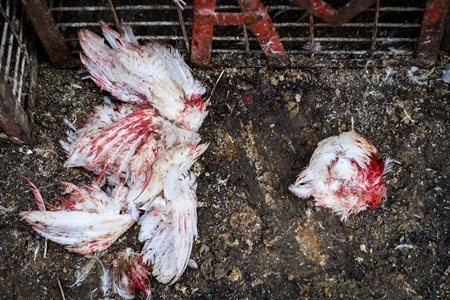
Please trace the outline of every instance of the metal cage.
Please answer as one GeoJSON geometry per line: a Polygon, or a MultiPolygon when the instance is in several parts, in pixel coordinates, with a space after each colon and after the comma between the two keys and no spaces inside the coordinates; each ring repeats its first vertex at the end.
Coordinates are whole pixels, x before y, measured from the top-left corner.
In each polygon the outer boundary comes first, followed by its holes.
{"type": "Polygon", "coordinates": [[[11,141],[19,143],[27,143],[31,142],[31,124],[29,116],[25,111],[25,107],[33,109],[34,103],[34,93],[36,81],[37,67],[36,59],[28,52],[27,29],[24,15],[19,2],[15,1],[1,1],[0,13],[3,19],[0,46],[0,141],[11,141]]]}
{"type": "Polygon", "coordinates": [[[331,66],[368,67],[413,64],[424,67],[431,67],[436,61],[444,28],[444,23],[450,0],[413,0],[407,1],[393,0],[387,1],[373,0],[333,0],[330,4],[322,0],[264,0],[194,0],[182,9],[171,0],[157,0],[147,5],[133,0],[111,1],[68,1],[52,2],[48,5],[41,0],[22,0],[33,23],[51,59],[63,66],[69,66],[80,63],[71,55],[79,51],[76,32],[81,28],[87,27],[99,32],[99,19],[118,27],[119,23],[132,26],[139,40],[157,40],[168,43],[185,52],[193,65],[202,66],[214,65],[240,67],[250,66],[299,67],[331,66]]]}

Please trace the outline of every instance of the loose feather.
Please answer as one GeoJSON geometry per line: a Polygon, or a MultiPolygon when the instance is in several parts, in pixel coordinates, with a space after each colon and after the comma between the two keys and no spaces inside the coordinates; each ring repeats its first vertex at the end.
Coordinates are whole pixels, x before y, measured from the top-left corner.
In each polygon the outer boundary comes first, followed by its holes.
{"type": "Polygon", "coordinates": [[[95,182],[91,187],[78,187],[68,183],[63,183],[72,188],[72,193],[70,199],[61,199],[62,203],[58,211],[38,211],[20,212],[19,215],[25,220],[32,225],[34,230],[42,236],[60,244],[64,245],[67,250],[81,254],[87,254],[97,251],[101,251],[107,248],[119,237],[134,224],[139,214],[132,203],[125,203],[126,199],[126,188],[120,186],[113,190],[112,195],[106,195],[95,182]]]}
{"type": "Polygon", "coordinates": [[[28,212],[21,212],[19,213],[22,218],[32,225],[34,230],[42,236],[55,242],[65,246],[67,250],[81,254],[89,254],[95,251],[101,251],[107,248],[119,237],[134,224],[135,220],[130,215],[124,214],[103,214],[78,211],[32,211],[28,212]]]}

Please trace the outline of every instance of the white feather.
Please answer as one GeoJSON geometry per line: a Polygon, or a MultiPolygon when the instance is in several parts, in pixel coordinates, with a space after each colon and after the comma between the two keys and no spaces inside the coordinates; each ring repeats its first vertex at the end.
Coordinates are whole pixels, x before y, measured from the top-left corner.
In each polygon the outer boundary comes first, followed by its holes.
{"type": "MultiPolygon", "coordinates": [[[[200,139],[197,134],[190,137],[178,135],[176,140],[173,144],[165,145],[167,151],[160,151],[157,158],[151,167],[151,176],[149,180],[144,176],[135,177],[131,176],[127,183],[130,188],[128,196],[128,200],[133,202],[140,209],[146,210],[146,204],[151,202],[155,197],[159,195],[164,191],[164,193],[169,192],[171,188],[168,188],[168,182],[172,183],[177,181],[173,178],[181,175],[180,174],[187,172],[196,160],[207,148],[209,144],[199,144],[200,139]]],[[[174,185],[170,185],[174,189],[179,188],[174,185]]],[[[166,139],[161,140],[166,142],[166,139]]]]}
{"type": "Polygon", "coordinates": [[[83,186],[79,187],[69,183],[64,183],[71,191],[70,199],[61,199],[60,211],[42,211],[20,212],[20,216],[33,226],[33,229],[42,236],[60,244],[64,245],[67,250],[83,254],[87,254],[97,251],[105,250],[108,247],[129,228],[134,224],[138,216],[133,203],[126,203],[128,188],[122,186],[118,186],[112,190],[111,196],[102,191],[98,183],[94,183],[90,186],[83,186]]]}
{"type": "Polygon", "coordinates": [[[88,254],[97,251],[101,251],[107,248],[119,237],[134,224],[135,220],[129,214],[106,214],[92,213],[81,211],[33,211],[29,212],[21,212],[20,216],[28,222],[33,225],[33,229],[40,235],[57,243],[64,245],[67,250],[81,254],[88,254]]]}
{"type": "Polygon", "coordinates": [[[145,243],[143,250],[143,258],[144,262],[148,261],[153,264],[153,274],[161,283],[174,283],[181,275],[188,264],[193,242],[197,235],[197,221],[196,212],[197,200],[195,194],[195,175],[189,173],[178,174],[177,180],[173,181],[166,181],[166,185],[170,188],[177,190],[175,194],[169,193],[168,196],[172,196],[176,198],[157,197],[148,205],[146,213],[140,218],[139,222],[141,229],[139,236],[139,240],[145,243]]]}

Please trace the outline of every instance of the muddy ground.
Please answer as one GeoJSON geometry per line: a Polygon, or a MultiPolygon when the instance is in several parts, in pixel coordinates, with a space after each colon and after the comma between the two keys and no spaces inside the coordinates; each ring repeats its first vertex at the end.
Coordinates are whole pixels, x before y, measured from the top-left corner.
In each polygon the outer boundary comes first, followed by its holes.
{"type": "MultiPolygon", "coordinates": [[[[194,167],[200,174],[198,180],[198,218],[199,236],[191,255],[199,265],[199,269],[188,269],[175,285],[165,286],[153,280],[153,299],[450,299],[450,190],[449,185],[450,167],[450,86],[441,80],[442,70],[450,61],[449,56],[442,54],[436,67],[421,86],[411,83],[407,75],[408,68],[394,69],[397,73],[388,78],[384,69],[226,69],[212,97],[209,113],[200,131],[210,147],[194,167]],[[373,141],[383,158],[390,156],[396,162],[392,172],[387,175],[388,198],[373,210],[356,215],[343,222],[329,210],[306,212],[313,207],[313,200],[299,200],[287,188],[308,163],[317,143],[324,138],[351,129],[352,119],[356,130],[373,141]]],[[[80,125],[104,95],[92,82],[80,80],[86,74],[83,69],[59,70],[43,59],[39,67],[38,85],[33,146],[0,145],[0,299],[64,299],[101,299],[99,270],[95,267],[83,283],[73,286],[75,274],[89,259],[65,251],[62,246],[48,241],[47,256],[43,257],[44,241],[17,215],[20,211],[37,209],[27,185],[18,175],[24,175],[33,181],[47,200],[63,195],[59,180],[89,184],[92,175],[80,169],[64,169],[65,157],[58,142],[65,139],[65,118],[80,125]],[[35,258],[34,250],[38,244],[40,248],[35,258]]],[[[137,228],[133,228],[105,252],[109,253],[128,246],[138,250],[137,228]]],[[[206,84],[210,92],[222,69],[196,69],[195,75],[206,84]]],[[[423,75],[430,70],[418,70],[423,75]]]]}

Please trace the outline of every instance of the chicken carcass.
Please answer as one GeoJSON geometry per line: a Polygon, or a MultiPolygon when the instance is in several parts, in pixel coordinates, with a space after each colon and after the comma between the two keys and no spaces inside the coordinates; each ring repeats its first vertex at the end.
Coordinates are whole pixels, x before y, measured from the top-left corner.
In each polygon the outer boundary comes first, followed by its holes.
{"type": "Polygon", "coordinates": [[[149,180],[143,176],[136,177],[132,176],[126,181],[130,189],[128,196],[129,201],[132,201],[136,206],[140,208],[150,202],[156,197],[165,191],[169,185],[170,175],[175,174],[181,174],[188,171],[197,158],[207,149],[208,144],[201,144],[197,143],[193,145],[188,143],[184,143],[170,148],[165,152],[161,152],[159,156],[151,167],[151,176],[149,180]]]}
{"type": "MultiPolygon", "coordinates": [[[[72,125],[73,132],[68,132],[68,142],[61,143],[68,156],[65,167],[83,167],[100,176],[89,186],[80,187],[64,183],[73,190],[70,199],[61,199],[61,206],[52,206],[55,211],[21,212],[21,216],[41,235],[65,246],[69,250],[84,254],[105,249],[138,220],[141,227],[139,240],[145,244],[142,253],[135,253],[130,249],[116,255],[112,261],[113,267],[105,269],[102,279],[104,292],[112,291],[127,299],[132,299],[136,288],[150,295],[148,278],[150,274],[144,264],[152,264],[152,274],[163,283],[174,283],[181,275],[187,266],[193,242],[197,235],[196,198],[196,176],[188,171],[193,163],[207,148],[209,144],[200,144],[201,138],[197,132],[207,114],[206,105],[201,98],[206,89],[192,76],[190,70],[176,50],[151,42],[144,45],[139,45],[130,28],[124,25],[124,35],[119,35],[105,23],[101,23],[103,34],[111,47],[107,46],[103,39],[88,30],[80,30],[79,37],[83,52],[81,59],[96,84],[127,104],[99,106],[87,122],[78,130],[72,125]],[[104,193],[105,185],[115,187],[111,193],[104,193]],[[139,219],[139,209],[145,213],[139,219]]],[[[45,208],[45,203],[34,191],[40,209],[45,208]]]]}
{"type": "Polygon", "coordinates": [[[106,90],[121,101],[143,104],[151,104],[161,115],[186,129],[193,131],[198,130],[207,114],[206,105],[200,97],[205,93],[205,89],[200,82],[194,79],[189,68],[176,50],[169,46],[165,46],[152,42],[143,45],[139,45],[129,26],[123,26],[124,35],[120,35],[109,27],[106,23],[101,22],[102,32],[112,48],[108,47],[100,37],[88,30],[79,30],[79,36],[80,44],[84,52],[81,56],[82,63],[88,70],[93,81],[102,89],[106,90]]]}
{"type": "Polygon", "coordinates": [[[157,157],[163,155],[167,149],[173,148],[181,144],[191,146],[198,144],[201,139],[197,133],[180,128],[160,116],[156,115],[153,109],[134,109],[124,105],[103,105],[96,108],[95,112],[84,126],[74,132],[68,132],[68,142],[60,142],[68,155],[65,167],[83,167],[99,175],[108,175],[109,182],[115,185],[121,180],[136,179],[142,177],[148,180],[151,175],[151,167],[157,157]]]}
{"type": "Polygon", "coordinates": [[[144,262],[150,262],[153,266],[152,273],[160,282],[172,284],[177,281],[184,271],[188,263],[194,239],[197,237],[197,220],[196,209],[197,205],[196,190],[197,187],[195,175],[190,172],[180,173],[174,170],[170,170],[172,174],[167,174],[171,182],[166,182],[164,196],[158,197],[142,208],[146,211],[139,221],[141,228],[139,235],[139,240],[145,243],[142,251],[144,262]]]}
{"type": "Polygon", "coordinates": [[[351,214],[355,214],[368,208],[374,208],[386,194],[386,189],[384,175],[391,170],[391,162],[389,158],[382,160],[378,158],[375,146],[366,138],[355,132],[351,131],[327,138],[319,143],[311,158],[309,166],[300,173],[295,183],[288,188],[300,198],[314,197],[315,205],[321,207],[330,208],[344,220],[351,214]]]}
{"type": "MultiPolygon", "coordinates": [[[[141,145],[148,141],[155,141],[154,137],[161,126],[162,118],[154,115],[154,109],[141,109],[137,110],[133,107],[129,105],[101,105],[96,108],[95,112],[89,119],[83,127],[73,132],[68,131],[68,142],[61,142],[63,149],[68,153],[68,158],[65,164],[66,167],[83,167],[99,175],[106,172],[115,174],[118,178],[121,173],[130,174],[129,163],[141,145]]],[[[146,153],[150,166],[153,161],[155,154],[150,151],[146,153]]]]}
{"type": "Polygon", "coordinates": [[[150,183],[140,197],[144,199],[152,199],[145,202],[138,199],[135,203],[145,212],[139,220],[140,229],[139,240],[145,243],[142,251],[143,255],[143,262],[153,264],[152,275],[162,283],[174,283],[183,273],[188,263],[194,239],[197,237],[197,221],[196,210],[197,206],[196,189],[196,176],[189,169],[195,161],[206,149],[209,144],[200,144],[189,147],[185,146],[174,147],[153,164],[153,174],[150,183]]]}
{"type": "MultiPolygon", "coordinates": [[[[61,205],[54,211],[43,210],[35,211],[23,211],[19,213],[22,218],[32,225],[34,230],[40,235],[57,243],[64,245],[67,250],[81,254],[89,254],[95,251],[101,251],[107,248],[135,223],[138,217],[138,212],[133,203],[126,203],[126,197],[128,188],[121,186],[114,188],[109,195],[102,191],[99,185],[95,182],[90,186],[85,186],[81,187],[68,183],[63,183],[71,189],[71,195],[69,199],[61,199],[61,205]]],[[[34,193],[40,195],[36,197],[36,203],[42,203],[42,198],[37,190],[32,189],[34,193]]]]}

